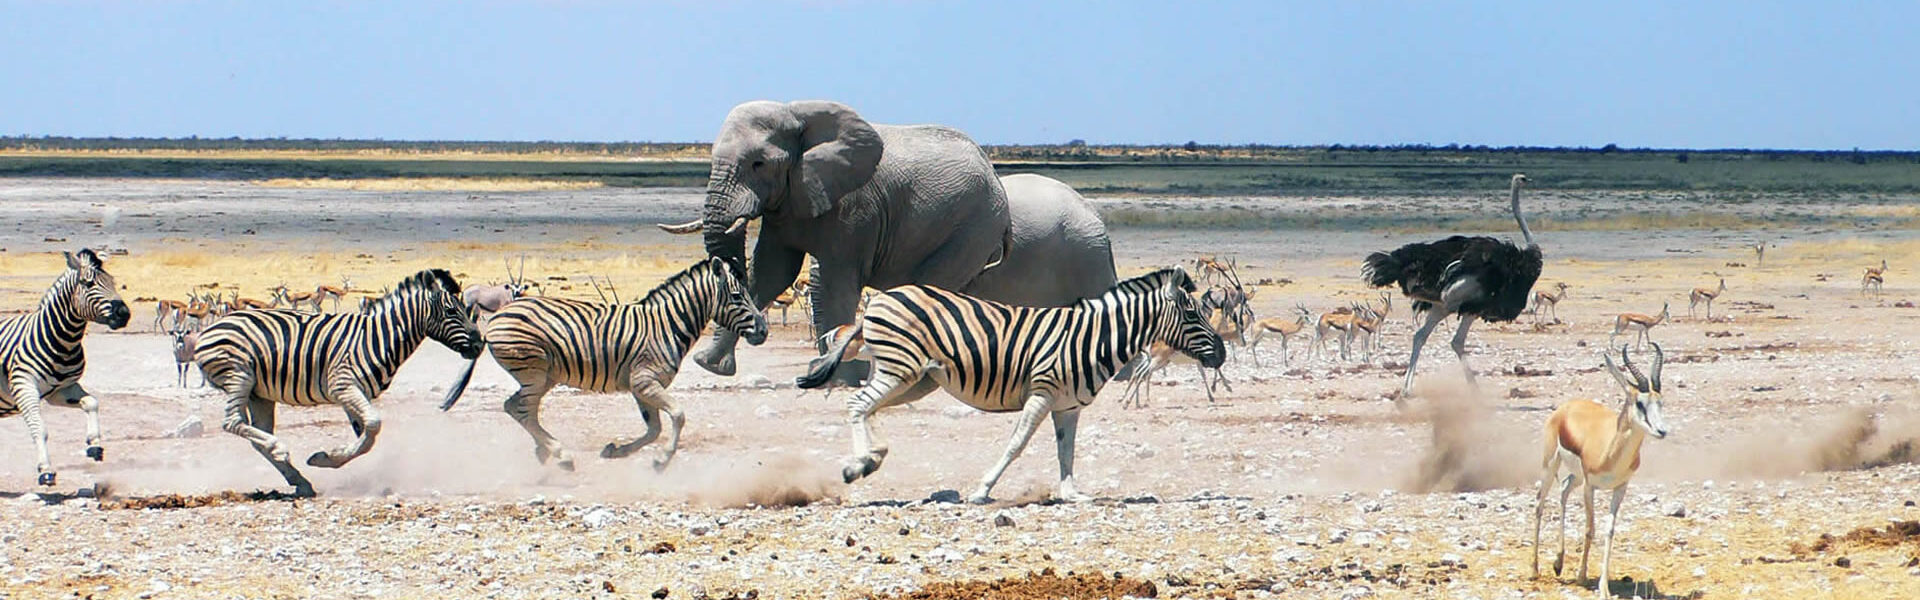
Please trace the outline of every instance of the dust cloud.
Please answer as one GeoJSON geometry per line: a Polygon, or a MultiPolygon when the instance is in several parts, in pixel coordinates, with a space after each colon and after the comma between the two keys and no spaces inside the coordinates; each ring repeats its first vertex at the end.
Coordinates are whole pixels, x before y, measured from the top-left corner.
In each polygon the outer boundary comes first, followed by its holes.
{"type": "Polygon", "coordinates": [[[1540,451],[1539,433],[1509,422],[1494,419],[1490,405],[1457,391],[1447,391],[1432,397],[1421,416],[1430,426],[1430,445],[1424,451],[1410,480],[1402,487],[1407,491],[1419,493],[1444,492],[1465,492],[1528,486],[1538,476],[1540,451]]]}
{"type": "Polygon", "coordinates": [[[1852,408],[1828,418],[1800,432],[1798,424],[1782,423],[1777,427],[1766,428],[1733,443],[1730,449],[1723,453],[1718,470],[1722,476],[1755,477],[1785,477],[1807,472],[1857,470],[1917,461],[1913,446],[1920,441],[1920,419],[1913,414],[1878,413],[1862,408],[1852,408]]]}

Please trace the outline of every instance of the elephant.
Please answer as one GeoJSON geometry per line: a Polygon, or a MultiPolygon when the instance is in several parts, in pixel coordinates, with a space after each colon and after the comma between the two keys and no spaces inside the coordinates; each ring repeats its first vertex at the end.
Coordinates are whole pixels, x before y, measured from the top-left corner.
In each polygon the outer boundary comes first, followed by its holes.
{"type": "MultiPolygon", "coordinates": [[[[827,101],[751,101],[732,108],[714,142],[703,216],[689,223],[660,226],[671,233],[702,233],[708,255],[722,258],[747,280],[755,304],[765,308],[795,280],[806,254],[815,258],[811,305],[815,338],[853,320],[864,287],[883,289],[906,284],[925,284],[1011,303],[1063,305],[1102,293],[1115,282],[1104,226],[1083,199],[1066,186],[1039,176],[1011,176],[1022,196],[1013,202],[983,150],[966,134],[943,125],[872,125],[845,104],[827,101]],[[750,268],[745,253],[748,221],[761,220],[750,268]],[[1087,280],[1072,285],[1054,279],[1087,280]]],[[[735,336],[717,330],[712,343],[692,356],[694,362],[714,374],[733,375],[735,336]]],[[[840,369],[843,377],[860,368],[850,361],[840,369]]]]}

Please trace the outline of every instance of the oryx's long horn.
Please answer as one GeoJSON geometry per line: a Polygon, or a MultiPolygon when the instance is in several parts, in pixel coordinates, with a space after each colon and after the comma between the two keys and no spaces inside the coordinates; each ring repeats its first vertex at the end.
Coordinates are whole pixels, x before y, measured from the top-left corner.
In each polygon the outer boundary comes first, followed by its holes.
{"type": "Polygon", "coordinates": [[[1651,388],[1653,392],[1660,392],[1662,387],[1661,376],[1664,359],[1663,351],[1658,343],[1651,343],[1655,354],[1655,359],[1651,371],[1651,388]]]}
{"type": "Polygon", "coordinates": [[[1621,349],[1621,353],[1626,367],[1633,376],[1635,380],[1635,386],[1639,391],[1644,393],[1650,391],[1650,385],[1647,379],[1641,371],[1632,362],[1624,344],[1621,349]]]}
{"type": "Polygon", "coordinates": [[[749,220],[746,216],[737,217],[731,225],[726,231],[726,235],[734,235],[744,230],[749,220]]]}
{"type": "Polygon", "coordinates": [[[662,230],[671,234],[682,235],[696,233],[701,230],[702,220],[697,219],[681,224],[667,224],[655,223],[662,230]]]}

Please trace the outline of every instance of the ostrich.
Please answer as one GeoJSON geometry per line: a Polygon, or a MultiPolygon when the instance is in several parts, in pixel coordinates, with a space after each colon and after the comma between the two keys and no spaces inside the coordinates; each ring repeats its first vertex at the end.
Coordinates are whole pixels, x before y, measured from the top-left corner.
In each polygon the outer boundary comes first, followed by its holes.
{"type": "Polygon", "coordinates": [[[1524,309],[1543,267],[1542,253],[1532,236],[1520,208],[1520,189],[1530,180],[1522,173],[1511,177],[1511,208],[1526,244],[1525,248],[1489,237],[1454,236],[1434,242],[1408,244],[1390,252],[1375,252],[1366,258],[1362,274],[1370,286],[1383,287],[1398,283],[1403,293],[1411,299],[1415,312],[1426,312],[1426,320],[1415,332],[1403,387],[1395,402],[1398,406],[1409,396],[1421,351],[1433,329],[1449,315],[1459,315],[1461,319],[1451,343],[1470,385],[1478,386],[1465,355],[1465,342],[1470,327],[1476,319],[1491,322],[1513,321],[1524,309]]]}

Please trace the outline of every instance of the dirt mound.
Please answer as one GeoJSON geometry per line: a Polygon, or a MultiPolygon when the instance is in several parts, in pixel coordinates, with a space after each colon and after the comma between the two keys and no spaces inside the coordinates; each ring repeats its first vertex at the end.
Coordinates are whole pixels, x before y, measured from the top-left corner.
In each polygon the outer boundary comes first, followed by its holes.
{"type": "Polygon", "coordinates": [[[228,491],[218,493],[194,495],[168,494],[140,497],[131,497],[120,499],[104,499],[97,505],[100,510],[129,510],[198,508],[230,504],[297,500],[298,496],[277,491],[260,491],[244,493],[228,491]]]}
{"type": "Polygon", "coordinates": [[[1792,553],[1798,556],[1854,548],[1897,548],[1910,545],[1916,553],[1920,553],[1920,521],[1895,521],[1884,527],[1860,527],[1840,536],[1824,533],[1812,544],[1794,543],[1790,548],[1792,553]]]}
{"type": "Polygon", "coordinates": [[[1024,577],[998,579],[992,581],[936,582],[919,591],[898,595],[868,597],[874,599],[897,600],[1053,600],[1061,598],[1089,599],[1150,598],[1157,598],[1158,590],[1152,583],[1115,574],[1111,577],[1093,574],[1076,574],[1058,575],[1050,568],[1037,573],[1029,573],[1024,577]]]}

